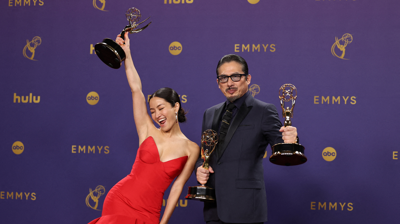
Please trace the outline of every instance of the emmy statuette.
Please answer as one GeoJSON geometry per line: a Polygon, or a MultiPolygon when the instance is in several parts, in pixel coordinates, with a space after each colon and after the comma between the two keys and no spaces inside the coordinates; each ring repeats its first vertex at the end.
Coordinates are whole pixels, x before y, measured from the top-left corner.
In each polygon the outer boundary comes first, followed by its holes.
{"type": "MultiPolygon", "coordinates": [[[[100,42],[95,45],[95,51],[98,57],[107,65],[112,68],[117,69],[121,67],[122,61],[124,61],[126,56],[124,51],[114,40],[107,38],[100,42]]],[[[149,26],[151,22],[139,29],[138,26],[150,18],[150,17],[146,19],[139,23],[138,23],[141,17],[140,11],[136,8],[133,7],[128,9],[126,13],[126,17],[129,23],[121,32],[121,38],[125,39],[124,38],[125,32],[134,33],[138,33],[142,31],[149,26]]]]}
{"type": "MultiPolygon", "coordinates": [[[[209,161],[211,153],[214,151],[216,146],[218,142],[218,137],[217,132],[213,131],[215,130],[208,129],[203,132],[201,140],[201,156],[204,161],[202,167],[202,168],[207,169],[209,168],[209,161]]],[[[195,199],[205,201],[210,201],[215,200],[215,190],[212,188],[208,187],[204,185],[199,185],[201,186],[197,186],[189,187],[188,192],[188,193],[185,198],[188,199],[195,199]]]]}
{"type": "MultiPolygon", "coordinates": [[[[272,154],[270,157],[270,162],[279,165],[284,165],[288,166],[295,165],[299,165],[305,163],[307,159],[304,154],[304,146],[297,143],[279,143],[272,146],[272,154]]],[[[285,127],[292,125],[291,119],[293,116],[293,109],[295,105],[295,102],[297,98],[297,90],[295,86],[291,84],[285,84],[280,87],[279,92],[279,97],[283,115],[285,119],[284,124],[285,127]],[[292,108],[286,107],[285,109],[285,103],[290,101],[292,102],[292,108]]]]}

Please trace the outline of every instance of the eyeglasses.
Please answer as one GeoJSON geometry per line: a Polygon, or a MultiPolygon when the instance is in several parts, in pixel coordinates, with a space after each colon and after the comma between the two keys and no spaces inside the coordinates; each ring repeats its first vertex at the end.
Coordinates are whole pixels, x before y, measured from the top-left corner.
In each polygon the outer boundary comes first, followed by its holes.
{"type": "Polygon", "coordinates": [[[228,81],[230,77],[233,82],[237,82],[240,81],[242,76],[246,76],[249,74],[234,74],[230,76],[223,75],[217,76],[218,82],[220,83],[224,83],[228,82],[228,81]]]}

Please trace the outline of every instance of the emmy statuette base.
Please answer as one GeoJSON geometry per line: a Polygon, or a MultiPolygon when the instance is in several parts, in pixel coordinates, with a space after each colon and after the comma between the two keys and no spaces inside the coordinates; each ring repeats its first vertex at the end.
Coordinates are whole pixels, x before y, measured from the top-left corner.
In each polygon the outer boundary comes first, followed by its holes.
{"type": "Polygon", "coordinates": [[[107,38],[102,41],[104,42],[100,42],[95,45],[95,51],[98,57],[107,65],[112,68],[117,69],[121,67],[122,61],[124,61],[126,56],[124,51],[123,50],[117,43],[112,40],[108,38],[107,38]]]}
{"type": "Polygon", "coordinates": [[[187,199],[192,199],[204,201],[211,201],[215,200],[215,190],[212,188],[205,186],[192,186],[194,187],[189,187],[188,192],[188,194],[184,197],[187,199]]]}
{"type": "Polygon", "coordinates": [[[272,156],[271,154],[269,161],[277,165],[283,165],[288,166],[299,165],[304,163],[308,160],[307,159],[304,154],[304,146],[301,145],[296,143],[279,143],[272,146],[272,156]]]}

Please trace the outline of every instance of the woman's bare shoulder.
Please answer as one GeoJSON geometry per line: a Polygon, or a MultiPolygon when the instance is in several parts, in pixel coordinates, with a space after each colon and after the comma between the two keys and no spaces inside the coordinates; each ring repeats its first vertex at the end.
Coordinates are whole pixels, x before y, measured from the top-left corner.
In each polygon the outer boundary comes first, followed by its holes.
{"type": "Polygon", "coordinates": [[[198,153],[198,152],[200,148],[199,148],[198,144],[188,139],[187,140],[188,148],[191,153],[198,153]]]}

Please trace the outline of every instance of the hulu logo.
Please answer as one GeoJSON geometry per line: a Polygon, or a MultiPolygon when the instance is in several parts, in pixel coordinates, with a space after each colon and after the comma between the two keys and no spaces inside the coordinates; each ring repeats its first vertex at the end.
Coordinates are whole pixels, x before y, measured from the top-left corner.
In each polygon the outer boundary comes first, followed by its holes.
{"type": "Polygon", "coordinates": [[[39,103],[40,101],[40,96],[33,96],[31,92],[28,96],[19,96],[15,93],[14,92],[13,102],[16,103],[39,103]]]}

